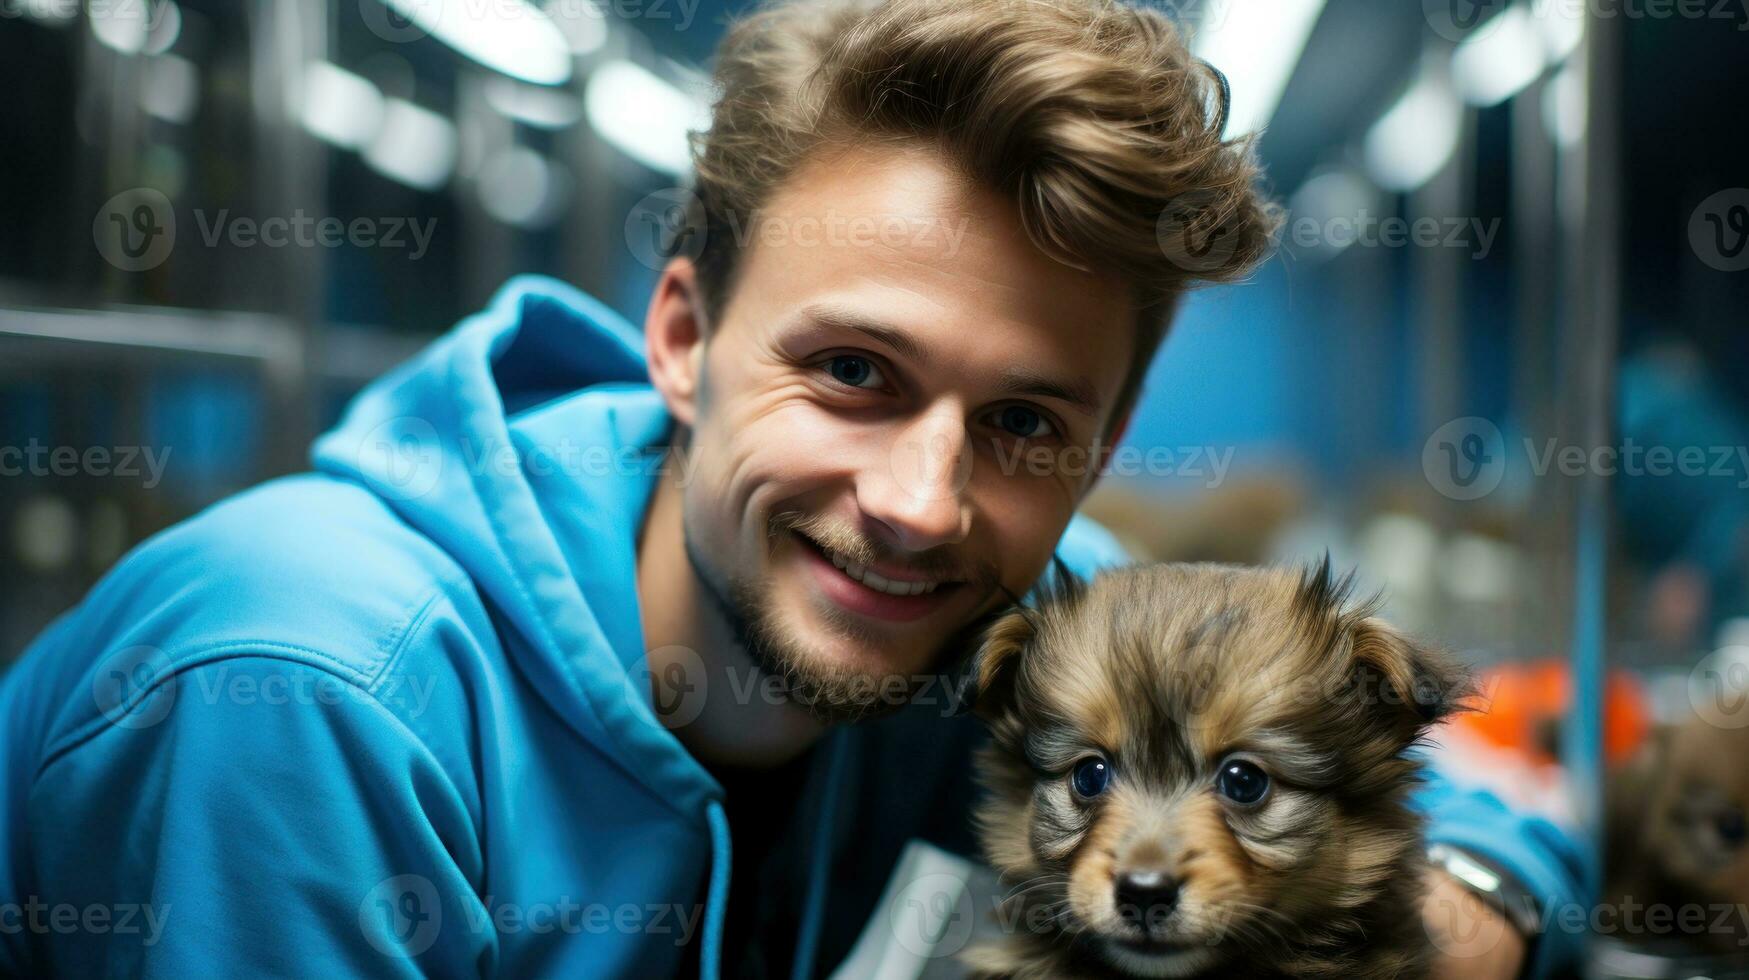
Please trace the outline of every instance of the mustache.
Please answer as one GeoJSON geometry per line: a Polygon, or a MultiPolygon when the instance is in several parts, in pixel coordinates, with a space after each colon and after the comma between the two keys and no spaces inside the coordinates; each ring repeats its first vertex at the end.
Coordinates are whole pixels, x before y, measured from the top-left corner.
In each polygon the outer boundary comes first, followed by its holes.
{"type": "Polygon", "coordinates": [[[831,517],[794,511],[781,511],[771,515],[768,524],[769,537],[774,541],[786,532],[794,531],[854,563],[863,565],[890,564],[904,567],[920,577],[956,581],[996,588],[1001,584],[995,568],[979,563],[969,563],[942,552],[930,552],[902,555],[877,547],[854,529],[831,517]]]}

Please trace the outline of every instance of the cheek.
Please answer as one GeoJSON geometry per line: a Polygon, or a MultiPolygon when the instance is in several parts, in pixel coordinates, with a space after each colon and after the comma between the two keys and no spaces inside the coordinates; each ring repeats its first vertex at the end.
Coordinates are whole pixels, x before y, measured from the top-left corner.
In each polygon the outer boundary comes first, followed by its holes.
{"type": "Polygon", "coordinates": [[[984,478],[975,478],[968,487],[1001,563],[1004,579],[1007,583],[1030,582],[1043,573],[1073,513],[1075,497],[1065,494],[1051,479],[1028,476],[1023,473],[1013,476],[997,474],[984,478]]]}
{"type": "Polygon", "coordinates": [[[1120,806],[1110,806],[1103,809],[1087,830],[1069,869],[1069,899],[1084,921],[1096,923],[1107,922],[1115,913],[1113,892],[1117,848],[1132,821],[1128,813],[1120,806]]]}
{"type": "Polygon", "coordinates": [[[791,498],[843,480],[851,470],[842,425],[822,411],[791,398],[775,404],[769,399],[749,399],[750,404],[732,404],[705,424],[695,440],[695,471],[687,492],[718,523],[733,527],[745,524],[744,533],[753,541],[763,536],[765,519],[791,498]]]}

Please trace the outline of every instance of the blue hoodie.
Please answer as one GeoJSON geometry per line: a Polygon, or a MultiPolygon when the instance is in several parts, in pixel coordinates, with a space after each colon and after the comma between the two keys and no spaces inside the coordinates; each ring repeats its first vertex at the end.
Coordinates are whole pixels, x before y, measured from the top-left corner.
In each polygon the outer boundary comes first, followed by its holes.
{"type": "MultiPolygon", "coordinates": [[[[731,844],[720,786],[657,719],[650,705],[634,566],[636,539],[672,421],[648,380],[640,335],[601,303],[553,280],[522,277],[419,356],[368,387],[312,452],[317,472],[276,480],[225,501],[137,547],[74,609],[53,624],[0,683],[0,973],[84,975],[541,975],[654,977],[674,974],[694,947],[703,976],[717,976],[731,844]]],[[[1571,844],[1543,824],[1514,817],[1489,798],[1436,785],[1428,797],[1443,835],[1491,853],[1548,901],[1574,896],[1571,844]]],[[[808,872],[797,974],[829,966],[843,945],[821,947],[831,876],[808,872]]],[[[1077,517],[1060,542],[1058,554],[1077,574],[1128,558],[1104,530],[1077,517]]],[[[832,751],[827,798],[856,789],[841,773],[855,753],[832,751]]],[[[855,814],[818,805],[824,840],[855,814]]]]}

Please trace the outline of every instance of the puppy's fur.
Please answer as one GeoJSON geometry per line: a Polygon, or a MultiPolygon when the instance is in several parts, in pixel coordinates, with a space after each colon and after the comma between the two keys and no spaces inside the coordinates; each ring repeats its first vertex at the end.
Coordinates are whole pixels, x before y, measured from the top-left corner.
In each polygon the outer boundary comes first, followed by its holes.
{"type": "Polygon", "coordinates": [[[1378,601],[1350,605],[1352,575],[1333,581],[1328,559],[1304,571],[1207,564],[1142,565],[1102,572],[1086,584],[1068,581],[1040,608],[1011,611],[985,630],[974,663],[975,709],[994,736],[977,762],[987,795],[976,817],[985,856],[1012,889],[999,910],[1005,938],[967,951],[965,959],[981,977],[1185,976],[1400,977],[1426,973],[1428,940],[1420,920],[1425,860],[1419,819],[1406,804],[1418,774],[1405,752],[1471,693],[1467,674],[1444,654],[1417,644],[1372,615],[1378,601]],[[1268,775],[1268,792],[1248,807],[1219,792],[1219,773],[1234,760],[1246,760],[1268,775]],[[1117,876],[1144,872],[1177,884],[1176,900],[1142,907],[1117,898],[1117,876]],[[1077,763],[1097,755],[1109,764],[1106,789],[1091,798],[1075,791],[1077,763]]]}
{"type": "MultiPolygon", "coordinates": [[[[1611,772],[1606,787],[1608,846],[1605,852],[1609,902],[1617,909],[1662,907],[1670,916],[1687,906],[1704,906],[1708,911],[1705,929],[1677,931],[1682,940],[1743,961],[1749,960],[1749,925],[1741,910],[1749,906],[1749,846],[1744,839],[1745,813],[1749,811],[1749,727],[1728,727],[1693,714],[1658,732],[1631,762],[1611,772]]],[[[1637,936],[1622,928],[1623,938],[1645,942],[1666,939],[1668,931],[1637,936]]]]}

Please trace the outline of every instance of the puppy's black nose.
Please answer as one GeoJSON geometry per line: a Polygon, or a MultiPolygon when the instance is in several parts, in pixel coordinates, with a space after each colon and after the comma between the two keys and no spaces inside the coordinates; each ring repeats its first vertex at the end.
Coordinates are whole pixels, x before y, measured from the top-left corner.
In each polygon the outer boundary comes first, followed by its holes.
{"type": "Polygon", "coordinates": [[[1167,916],[1176,904],[1179,892],[1179,882],[1163,872],[1150,870],[1134,870],[1118,873],[1115,889],[1116,912],[1126,921],[1145,929],[1167,916]]]}

